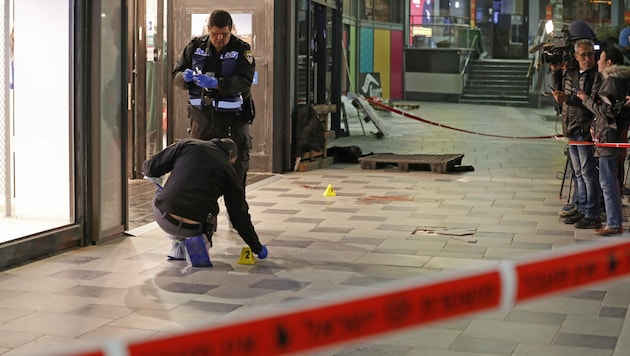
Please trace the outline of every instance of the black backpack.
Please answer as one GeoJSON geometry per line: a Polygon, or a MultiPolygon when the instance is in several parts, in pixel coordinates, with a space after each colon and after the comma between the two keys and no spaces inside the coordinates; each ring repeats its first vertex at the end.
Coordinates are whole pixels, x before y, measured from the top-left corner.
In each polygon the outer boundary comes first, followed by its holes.
{"type": "Polygon", "coordinates": [[[327,155],[333,157],[335,163],[359,163],[359,158],[363,156],[362,150],[359,146],[351,145],[353,146],[338,147],[340,146],[331,147],[327,149],[327,155]]]}
{"type": "Polygon", "coordinates": [[[324,149],[325,141],[325,131],[322,123],[319,118],[319,116],[313,107],[305,104],[298,104],[295,110],[294,116],[295,140],[295,152],[296,156],[301,156],[305,153],[311,151],[321,151],[324,149]]]}

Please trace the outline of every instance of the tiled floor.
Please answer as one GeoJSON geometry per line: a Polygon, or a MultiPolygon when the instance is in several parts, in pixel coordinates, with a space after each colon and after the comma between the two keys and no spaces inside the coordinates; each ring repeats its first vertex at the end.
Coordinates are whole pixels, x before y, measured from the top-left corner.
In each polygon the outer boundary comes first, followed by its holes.
{"type": "MultiPolygon", "coordinates": [[[[366,294],[411,281],[436,280],[447,274],[500,265],[501,261],[548,253],[600,241],[590,230],[578,230],[561,222],[556,214],[566,200],[567,186],[559,199],[565,161],[563,141],[550,139],[524,140],[471,135],[381,113],[391,135],[381,139],[363,135],[359,123],[351,118],[351,136],[331,141],[336,146],[358,145],[366,153],[465,153],[462,164],[474,166],[474,173],[438,174],[425,171],[400,172],[396,169],[362,170],[358,164],[339,164],[309,172],[279,174],[248,185],[248,199],[257,231],[269,248],[269,257],[252,265],[237,264],[243,242],[227,229],[225,217],[221,215],[212,250],[213,268],[189,268],[185,262],[165,260],[171,243],[151,221],[130,231],[130,236],[106,244],[82,248],[0,273],[0,351],[3,355],[62,354],[75,347],[94,346],[108,339],[146,340],[200,325],[245,318],[264,312],[282,311],[297,304],[333,299],[348,292],[366,294]],[[327,184],[334,186],[337,197],[323,197],[327,184]]],[[[383,336],[306,353],[310,355],[433,355],[441,356],[488,355],[627,355],[630,345],[627,310],[630,303],[630,280],[626,278],[517,305],[510,310],[488,312],[383,336]]],[[[558,125],[544,118],[553,110],[423,102],[415,114],[446,125],[484,133],[521,136],[553,135],[558,125]]],[[[150,203],[151,189],[138,201],[150,203]]],[[[630,237],[627,232],[617,239],[630,237]]]]}

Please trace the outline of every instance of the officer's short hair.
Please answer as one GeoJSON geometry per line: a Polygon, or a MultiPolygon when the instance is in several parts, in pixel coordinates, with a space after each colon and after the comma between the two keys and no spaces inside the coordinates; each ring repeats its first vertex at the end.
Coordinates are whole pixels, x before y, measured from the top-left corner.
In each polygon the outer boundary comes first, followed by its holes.
{"type": "Polygon", "coordinates": [[[232,160],[237,158],[238,156],[238,150],[237,146],[233,140],[229,138],[222,138],[220,140],[225,148],[230,151],[229,159],[232,160]]]}
{"type": "Polygon", "coordinates": [[[208,28],[215,27],[219,28],[228,27],[232,28],[233,24],[232,17],[227,11],[223,10],[214,10],[211,15],[209,21],[208,28]]]}

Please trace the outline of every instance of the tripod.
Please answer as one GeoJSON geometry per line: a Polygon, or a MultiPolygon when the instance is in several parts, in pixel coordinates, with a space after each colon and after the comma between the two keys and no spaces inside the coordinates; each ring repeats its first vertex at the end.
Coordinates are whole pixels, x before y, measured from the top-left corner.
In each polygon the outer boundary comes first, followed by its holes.
{"type": "MultiPolygon", "coordinates": [[[[569,170],[570,164],[570,158],[567,151],[567,159],[565,165],[562,181],[562,182],[559,194],[559,199],[562,199],[562,196],[567,175],[567,171],[569,170]]],[[[570,203],[571,196],[571,192],[573,180],[572,175],[573,177],[573,170],[571,165],[571,177],[569,183],[568,189],[569,193],[567,197],[567,205],[571,204],[570,203]]]]}

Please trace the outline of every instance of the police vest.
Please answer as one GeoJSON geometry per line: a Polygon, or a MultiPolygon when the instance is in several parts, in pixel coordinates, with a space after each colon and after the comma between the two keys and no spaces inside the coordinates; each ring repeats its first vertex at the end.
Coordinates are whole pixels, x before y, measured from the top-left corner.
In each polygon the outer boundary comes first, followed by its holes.
{"type": "MultiPolygon", "coordinates": [[[[204,73],[209,73],[209,68],[220,68],[220,72],[213,75],[218,78],[224,78],[233,75],[236,68],[238,57],[242,54],[235,50],[229,50],[218,55],[209,51],[208,35],[200,38],[200,42],[196,47],[192,57],[192,70],[204,73]],[[213,61],[218,61],[218,63],[213,63],[213,61]]],[[[211,106],[220,111],[241,111],[243,103],[243,98],[241,93],[227,96],[218,96],[216,91],[210,90],[206,90],[196,85],[191,85],[189,91],[190,104],[198,107],[205,106],[211,106]]]]}

